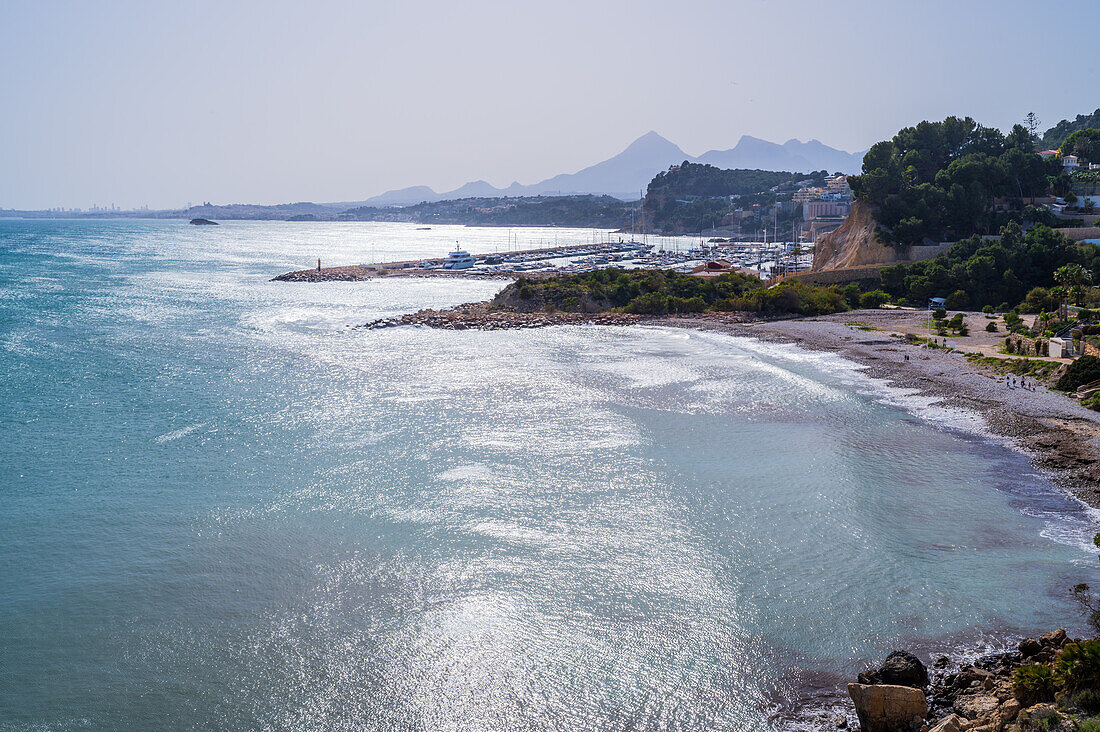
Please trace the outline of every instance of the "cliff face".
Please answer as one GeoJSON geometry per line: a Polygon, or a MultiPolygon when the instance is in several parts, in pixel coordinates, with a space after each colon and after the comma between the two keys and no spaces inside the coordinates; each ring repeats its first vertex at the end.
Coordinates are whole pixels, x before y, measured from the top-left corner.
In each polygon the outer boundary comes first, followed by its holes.
{"type": "Polygon", "coordinates": [[[858,200],[853,203],[849,216],[839,228],[819,238],[816,243],[812,271],[818,271],[866,265],[883,264],[904,260],[897,248],[885,245],[878,237],[870,206],[864,202],[858,200]]]}

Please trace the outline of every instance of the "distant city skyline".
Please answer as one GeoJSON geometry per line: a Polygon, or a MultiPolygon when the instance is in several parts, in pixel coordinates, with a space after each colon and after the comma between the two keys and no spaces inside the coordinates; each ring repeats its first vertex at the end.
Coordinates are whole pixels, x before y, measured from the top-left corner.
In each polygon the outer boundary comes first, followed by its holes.
{"type": "Polygon", "coordinates": [[[176,208],[191,202],[276,204],[288,202],[362,200],[391,189],[424,184],[442,192],[479,178],[499,187],[571,173],[613,155],[651,128],[693,155],[734,146],[743,134],[778,142],[813,139],[850,152],[863,150],[904,126],[957,113],[1005,130],[1033,110],[1046,127],[1099,106],[1100,68],[1086,34],[1100,19],[1095,0],[1068,0],[1040,5],[1017,0],[929,1],[916,6],[857,0],[821,2],[757,0],[524,4],[500,2],[446,3],[436,0],[397,4],[317,2],[147,4],[132,2],[89,3],[0,3],[0,208],[176,208]],[[1071,18],[1083,40],[1059,31],[1071,18]]]}

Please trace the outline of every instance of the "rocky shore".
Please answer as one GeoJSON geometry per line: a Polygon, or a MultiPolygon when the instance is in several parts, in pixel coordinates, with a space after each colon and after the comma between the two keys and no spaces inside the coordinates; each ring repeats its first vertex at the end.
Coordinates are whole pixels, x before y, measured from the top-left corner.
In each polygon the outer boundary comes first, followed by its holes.
{"type": "MultiPolygon", "coordinates": [[[[424,310],[396,317],[369,322],[360,327],[371,329],[413,325],[452,330],[478,329],[490,330],[534,328],[562,325],[593,325],[624,326],[660,322],[660,318],[653,316],[611,312],[589,313],[561,312],[546,312],[524,313],[490,308],[485,304],[472,304],[446,310],[424,310]]],[[[698,314],[695,319],[719,324],[730,325],[746,322],[748,318],[740,313],[698,314]]],[[[685,322],[693,316],[683,316],[685,322]]]]}
{"type": "MultiPolygon", "coordinates": [[[[930,670],[914,655],[904,651],[893,651],[879,668],[863,672],[847,687],[862,732],[1000,732],[1096,730],[1100,725],[1095,717],[1100,711],[1099,667],[1095,658],[1088,667],[1067,659],[1089,655],[1098,642],[1070,639],[1063,628],[1035,638],[1022,639],[1015,651],[985,656],[972,663],[959,664],[944,656],[935,659],[930,670]],[[1049,679],[1049,685],[1032,683],[1031,678],[1049,679]],[[1017,674],[1022,666],[1027,673],[1017,674]]],[[[847,728],[853,722],[846,716],[836,719],[834,728],[847,728]]]]}

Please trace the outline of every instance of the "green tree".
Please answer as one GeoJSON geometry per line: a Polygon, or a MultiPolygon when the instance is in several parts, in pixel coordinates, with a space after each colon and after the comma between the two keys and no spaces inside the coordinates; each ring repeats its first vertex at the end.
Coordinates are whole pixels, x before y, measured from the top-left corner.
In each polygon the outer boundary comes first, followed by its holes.
{"type": "Polygon", "coordinates": [[[859,299],[859,306],[864,309],[877,309],[891,300],[889,294],[880,289],[876,289],[862,294],[859,299]]]}
{"type": "Polygon", "coordinates": [[[1047,130],[1043,137],[1042,144],[1045,148],[1056,149],[1071,134],[1077,130],[1100,127],[1100,108],[1089,115],[1077,115],[1074,120],[1062,120],[1053,127],[1047,130]]]}
{"type": "Polygon", "coordinates": [[[1068,180],[1056,160],[1045,161],[1034,154],[1034,135],[1025,128],[1016,124],[1007,136],[970,118],[949,117],[941,122],[924,121],[913,127],[902,129],[892,140],[876,143],[864,157],[862,175],[848,178],[856,197],[869,203],[887,241],[908,246],[928,238],[939,241],[965,238],[973,234],[994,231],[1006,216],[1023,218],[1023,200],[1068,186],[1068,180]],[[1010,201],[1011,213],[997,212],[994,201],[1010,201]]]}
{"type": "Polygon", "coordinates": [[[1066,289],[1068,298],[1078,303],[1083,298],[1084,286],[1092,282],[1092,274],[1078,263],[1070,263],[1057,268],[1054,273],[1054,279],[1066,289]]]}
{"type": "Polygon", "coordinates": [[[1100,129],[1094,128],[1077,130],[1067,137],[1062,143],[1059,150],[1062,155],[1076,155],[1084,161],[1100,162],[1100,129]]]}
{"type": "Polygon", "coordinates": [[[1030,137],[1033,139],[1036,137],[1041,121],[1034,112],[1029,112],[1025,118],[1026,127],[1030,137]]]}

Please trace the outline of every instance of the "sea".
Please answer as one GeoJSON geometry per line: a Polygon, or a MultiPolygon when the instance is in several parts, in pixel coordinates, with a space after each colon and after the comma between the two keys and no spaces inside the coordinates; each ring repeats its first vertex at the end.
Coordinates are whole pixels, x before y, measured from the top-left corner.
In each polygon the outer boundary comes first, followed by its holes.
{"type": "Polygon", "coordinates": [[[218,227],[152,220],[0,220],[0,730],[305,729],[428,730],[765,730],[790,728],[807,699],[840,700],[845,682],[895,648],[966,655],[1003,647],[1021,634],[1083,625],[1067,588],[1096,578],[1096,515],[1068,497],[1021,455],[984,432],[980,420],[868,376],[841,357],[740,337],[672,328],[575,326],[509,331],[356,328],[376,318],[490,298],[505,281],[386,277],[366,282],[282,283],[270,279],[291,269],[443,255],[457,242],[474,253],[603,240],[607,231],[430,227],[388,223],[224,222],[218,227]]]}

